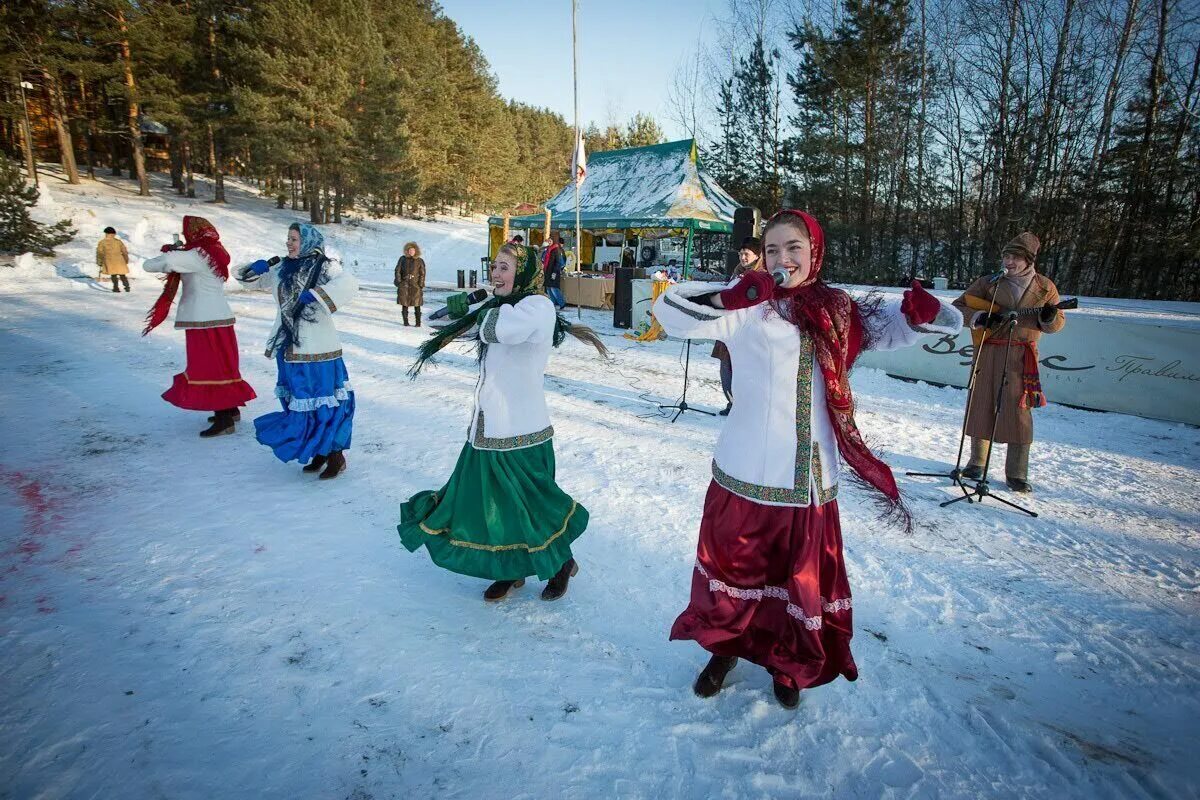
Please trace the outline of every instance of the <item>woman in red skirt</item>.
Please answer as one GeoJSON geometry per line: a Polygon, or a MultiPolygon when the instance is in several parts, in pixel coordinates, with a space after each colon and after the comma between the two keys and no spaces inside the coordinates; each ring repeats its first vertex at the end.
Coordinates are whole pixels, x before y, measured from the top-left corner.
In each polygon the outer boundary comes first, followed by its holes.
{"type": "Polygon", "coordinates": [[[818,686],[842,676],[855,681],[858,672],[851,653],[852,601],[843,558],[837,497],[840,460],[871,487],[890,514],[909,520],[890,470],[869,451],[856,426],[848,374],[858,354],[867,349],[895,349],[913,344],[925,333],[956,333],[963,324],[959,312],[913,283],[900,302],[854,299],[820,280],[825,240],[819,223],[805,212],[785,209],[769,220],[763,236],[765,271],[751,271],[715,294],[711,284],[678,284],[658,299],[653,312],[668,333],[676,337],[720,339],[732,357],[734,405],[718,441],[702,518],[689,606],[675,622],[670,638],[694,640],[713,655],[693,686],[698,696],[714,696],[740,657],[764,667],[772,675],[776,697],[787,709],[798,706],[800,689],[818,686]]]}
{"type": "Polygon", "coordinates": [[[206,219],[186,215],[183,219],[184,244],[163,245],[161,255],[143,263],[143,270],[166,274],[162,293],[148,314],[144,336],[166,319],[181,284],[182,296],[176,314],[175,328],[186,330],[186,369],[174,377],[173,385],[161,396],[170,403],[182,409],[215,412],[208,420],[213,424],[199,435],[209,437],[233,433],[242,406],[257,396],[240,375],[238,346],[234,326],[236,321],[224,294],[224,282],[228,280],[230,256],[221,244],[217,230],[206,219]]]}

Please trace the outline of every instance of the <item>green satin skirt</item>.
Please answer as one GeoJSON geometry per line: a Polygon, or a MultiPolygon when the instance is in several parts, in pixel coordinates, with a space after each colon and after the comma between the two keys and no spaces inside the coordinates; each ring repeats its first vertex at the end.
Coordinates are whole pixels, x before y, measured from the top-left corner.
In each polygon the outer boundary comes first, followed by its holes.
{"type": "Polygon", "coordinates": [[[434,563],[453,572],[490,580],[516,580],[533,575],[548,581],[572,555],[570,545],[588,527],[588,511],[559,488],[555,481],[555,462],[552,440],[532,447],[505,451],[479,450],[465,443],[449,481],[440,490],[419,492],[402,505],[398,531],[403,545],[412,552],[424,545],[434,563]]]}

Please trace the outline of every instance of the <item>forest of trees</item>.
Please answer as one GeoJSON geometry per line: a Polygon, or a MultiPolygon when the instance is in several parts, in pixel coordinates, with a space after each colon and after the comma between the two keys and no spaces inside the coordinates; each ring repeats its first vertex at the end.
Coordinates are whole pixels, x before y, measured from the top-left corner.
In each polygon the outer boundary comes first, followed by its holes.
{"type": "Polygon", "coordinates": [[[25,81],[30,104],[45,111],[57,148],[37,155],[60,163],[71,183],[102,168],[139,182],[143,195],[151,190],[146,176],[152,139],[177,193],[195,196],[194,174],[212,177],[216,202],[225,202],[224,175],[255,181],[281,204],[308,211],[314,222],[339,222],[348,208],[372,214],[412,213],[419,209],[495,210],[524,202],[540,203],[558,191],[567,179],[574,132],[557,113],[502,99],[483,53],[431,0],[246,0],[6,0],[0,7],[0,149],[26,159],[20,84],[25,81]]]}
{"type": "Polygon", "coordinates": [[[1054,278],[1064,293],[1200,300],[1200,6],[1180,0],[835,0],[789,3],[784,0],[737,0],[718,24],[718,47],[700,47],[671,84],[671,117],[701,140],[709,169],[736,198],[770,213],[786,202],[815,211],[827,227],[831,276],[838,280],[887,283],[912,274],[945,275],[957,286],[997,266],[999,249],[1017,231],[1032,229],[1044,243],[1039,268],[1054,278]]]}

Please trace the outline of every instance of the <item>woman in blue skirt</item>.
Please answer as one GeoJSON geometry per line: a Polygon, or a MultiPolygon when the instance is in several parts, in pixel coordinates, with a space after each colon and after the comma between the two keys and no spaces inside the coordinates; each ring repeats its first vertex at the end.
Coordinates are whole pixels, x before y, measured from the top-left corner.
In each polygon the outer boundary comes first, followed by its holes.
{"type": "Polygon", "coordinates": [[[304,473],[320,472],[320,480],[333,479],[346,469],[344,451],[350,447],[355,403],[332,315],[348,305],[358,288],[357,280],[336,261],[325,256],[323,235],[311,224],[294,223],[288,229],[286,258],[256,261],[240,269],[237,277],[243,285],[273,290],[278,306],[277,319],[267,342],[266,357],[275,357],[278,367],[276,392],[283,409],[254,419],[257,441],[270,447],[279,460],[307,462],[304,473]]]}

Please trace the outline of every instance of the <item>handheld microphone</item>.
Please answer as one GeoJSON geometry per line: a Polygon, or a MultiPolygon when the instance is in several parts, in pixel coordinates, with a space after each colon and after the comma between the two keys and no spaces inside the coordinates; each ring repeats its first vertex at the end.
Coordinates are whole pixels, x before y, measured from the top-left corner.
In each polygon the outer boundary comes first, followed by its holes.
{"type": "MultiPolygon", "coordinates": [[[[478,289],[468,294],[467,299],[468,306],[484,301],[488,296],[486,289],[478,289]]],[[[430,321],[440,319],[447,316],[450,312],[449,306],[445,306],[433,312],[428,318],[430,321]]]]}
{"type": "Polygon", "coordinates": [[[771,273],[774,282],[776,286],[781,286],[785,283],[789,276],[788,270],[782,268],[778,268],[771,273]]]}
{"type": "Polygon", "coordinates": [[[271,258],[267,259],[267,263],[269,266],[273,266],[277,264],[281,261],[281,256],[272,256],[271,258]]]}

